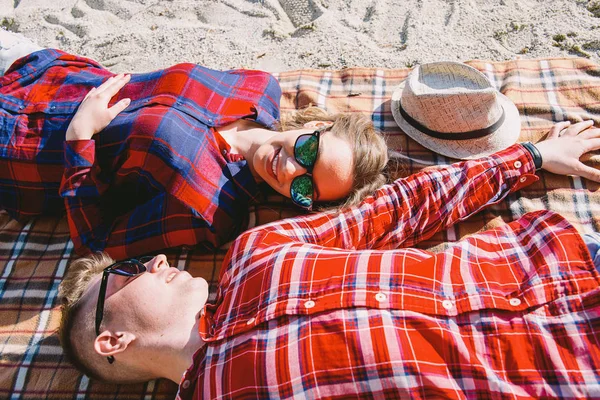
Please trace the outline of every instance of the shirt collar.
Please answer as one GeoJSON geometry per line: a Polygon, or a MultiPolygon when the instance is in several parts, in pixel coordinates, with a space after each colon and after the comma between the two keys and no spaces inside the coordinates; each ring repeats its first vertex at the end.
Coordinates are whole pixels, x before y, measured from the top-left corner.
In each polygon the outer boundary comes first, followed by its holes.
{"type": "Polygon", "coordinates": [[[228,172],[227,174],[229,179],[235,184],[237,194],[247,199],[248,203],[254,201],[257,197],[259,193],[259,189],[257,183],[252,174],[247,162],[243,156],[238,154],[230,153],[231,147],[220,134],[217,129],[213,127],[212,130],[220,152],[226,162],[225,168],[228,172]]]}

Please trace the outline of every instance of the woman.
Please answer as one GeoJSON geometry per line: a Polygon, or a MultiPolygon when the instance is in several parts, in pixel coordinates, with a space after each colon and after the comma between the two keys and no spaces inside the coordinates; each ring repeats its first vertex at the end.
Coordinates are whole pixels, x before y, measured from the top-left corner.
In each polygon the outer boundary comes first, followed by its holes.
{"type": "MultiPolygon", "coordinates": [[[[0,122],[3,128],[0,134],[0,184],[0,206],[19,219],[60,211],[65,202],[71,234],[76,250],[106,251],[115,258],[129,257],[163,248],[201,243],[217,246],[235,237],[246,225],[248,204],[254,201],[259,193],[257,183],[264,182],[303,208],[310,209],[313,202],[356,202],[385,182],[382,172],[387,160],[386,145],[366,117],[347,115],[330,116],[314,107],[300,112],[290,121],[279,122],[279,100],[281,91],[276,80],[265,72],[240,70],[219,72],[191,64],[180,64],[164,70],[145,74],[115,76],[92,60],[49,49],[41,49],[16,60],[0,79],[0,122]],[[281,125],[286,132],[277,132],[281,125]]],[[[23,39],[0,30],[0,59],[14,57],[23,39]]]]}

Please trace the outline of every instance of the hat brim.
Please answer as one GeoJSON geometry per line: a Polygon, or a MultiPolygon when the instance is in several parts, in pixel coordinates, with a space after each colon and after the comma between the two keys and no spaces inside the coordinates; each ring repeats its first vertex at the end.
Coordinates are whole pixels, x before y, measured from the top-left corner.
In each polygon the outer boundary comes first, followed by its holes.
{"type": "Polygon", "coordinates": [[[498,93],[498,101],[503,108],[505,115],[505,119],[503,123],[497,130],[490,134],[481,138],[461,140],[450,140],[434,138],[418,130],[408,123],[401,114],[399,110],[400,99],[406,82],[404,80],[396,89],[392,95],[391,107],[394,120],[402,130],[406,134],[424,147],[445,156],[458,159],[475,159],[487,156],[508,147],[516,142],[520,135],[521,122],[518,110],[514,103],[501,93],[498,93]]]}

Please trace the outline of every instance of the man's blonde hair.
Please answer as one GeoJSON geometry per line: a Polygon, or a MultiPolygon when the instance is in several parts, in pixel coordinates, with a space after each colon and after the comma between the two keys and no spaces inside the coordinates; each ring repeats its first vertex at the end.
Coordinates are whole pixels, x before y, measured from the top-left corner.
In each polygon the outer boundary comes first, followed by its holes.
{"type": "Polygon", "coordinates": [[[76,350],[71,333],[75,324],[81,320],[84,327],[83,332],[78,332],[78,335],[85,337],[90,330],[94,331],[94,316],[84,315],[82,296],[88,287],[93,278],[115,261],[105,253],[97,253],[86,257],[77,259],[70,264],[66,274],[59,287],[58,293],[61,304],[61,319],[59,329],[59,338],[66,357],[75,367],[89,377],[98,380],[105,380],[98,369],[84,356],[76,350]]]}
{"type": "Polygon", "coordinates": [[[281,130],[302,129],[306,123],[314,121],[327,121],[334,122],[331,131],[335,136],[346,139],[350,143],[353,154],[353,183],[351,191],[346,198],[331,204],[331,206],[338,207],[352,206],[358,204],[367,196],[372,194],[387,181],[386,177],[383,172],[388,161],[387,145],[383,137],[375,128],[370,118],[360,113],[341,113],[332,115],[317,107],[311,106],[282,116],[281,121],[281,130]]]}

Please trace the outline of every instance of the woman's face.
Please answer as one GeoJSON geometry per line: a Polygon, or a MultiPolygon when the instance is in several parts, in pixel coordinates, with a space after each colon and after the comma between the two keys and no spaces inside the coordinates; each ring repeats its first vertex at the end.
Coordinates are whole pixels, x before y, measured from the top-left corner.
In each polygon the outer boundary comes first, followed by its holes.
{"type": "MultiPolygon", "coordinates": [[[[320,134],[318,153],[313,169],[314,202],[339,200],[346,197],[351,190],[353,182],[353,155],[351,145],[346,140],[333,135],[330,131],[325,131],[320,134]]],[[[315,127],[304,129],[280,132],[270,138],[259,147],[254,154],[251,167],[255,176],[267,183],[274,189],[286,197],[290,197],[290,187],[294,178],[307,173],[306,169],[300,165],[294,156],[294,146],[298,137],[303,134],[314,133],[315,127]]]]}

